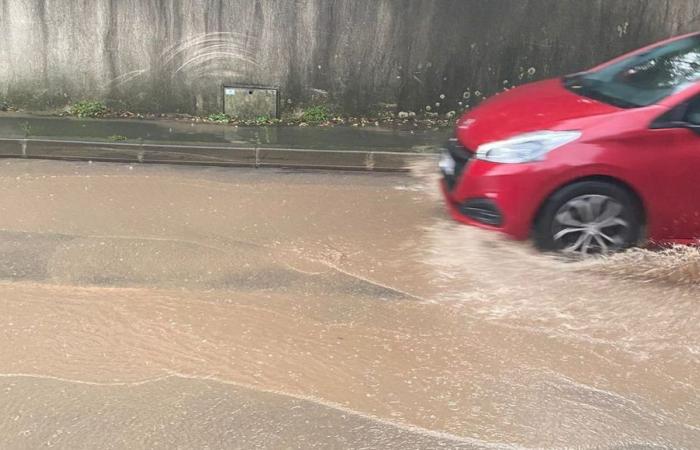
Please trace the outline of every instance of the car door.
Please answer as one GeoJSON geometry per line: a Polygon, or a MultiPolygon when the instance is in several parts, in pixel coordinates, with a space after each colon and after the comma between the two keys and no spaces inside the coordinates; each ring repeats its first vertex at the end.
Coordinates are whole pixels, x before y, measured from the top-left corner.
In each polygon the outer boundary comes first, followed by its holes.
{"type": "Polygon", "coordinates": [[[650,217],[650,222],[654,222],[661,227],[660,232],[669,239],[684,241],[700,240],[700,94],[675,107],[658,119],[652,125],[655,143],[658,147],[660,157],[653,168],[656,180],[654,189],[660,217],[650,217]]]}

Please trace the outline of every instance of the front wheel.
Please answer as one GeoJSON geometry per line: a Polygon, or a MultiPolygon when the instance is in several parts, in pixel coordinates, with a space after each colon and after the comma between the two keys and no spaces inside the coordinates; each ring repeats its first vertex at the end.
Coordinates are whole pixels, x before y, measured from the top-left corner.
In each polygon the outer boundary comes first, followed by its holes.
{"type": "Polygon", "coordinates": [[[587,181],[573,184],[562,189],[553,195],[543,209],[535,225],[534,239],[536,244],[540,249],[574,255],[606,254],[623,250],[637,244],[640,240],[642,225],[641,214],[633,196],[624,189],[614,184],[597,181],[587,181]]]}

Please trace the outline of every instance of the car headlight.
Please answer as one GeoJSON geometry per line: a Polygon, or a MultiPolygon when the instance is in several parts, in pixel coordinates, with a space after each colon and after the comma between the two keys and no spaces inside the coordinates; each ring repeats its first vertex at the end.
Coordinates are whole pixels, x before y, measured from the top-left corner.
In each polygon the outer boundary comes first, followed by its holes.
{"type": "Polygon", "coordinates": [[[523,163],[541,160],[548,152],[579,139],[582,134],[578,131],[539,131],[537,132],[527,133],[506,140],[488,143],[480,146],[477,150],[476,155],[477,159],[498,163],[523,163]]]}

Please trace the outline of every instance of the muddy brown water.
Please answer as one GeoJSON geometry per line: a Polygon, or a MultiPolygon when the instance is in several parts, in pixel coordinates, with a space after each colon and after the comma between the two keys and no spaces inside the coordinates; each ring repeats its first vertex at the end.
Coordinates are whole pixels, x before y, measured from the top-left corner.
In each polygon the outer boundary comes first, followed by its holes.
{"type": "Polygon", "coordinates": [[[412,176],[232,169],[152,167],[8,160],[0,166],[0,448],[121,448],[698,448],[700,444],[700,325],[700,252],[696,249],[677,249],[661,253],[635,251],[606,260],[571,263],[536,253],[527,243],[514,243],[493,234],[458,225],[447,218],[437,196],[432,168],[418,166],[412,176]]]}

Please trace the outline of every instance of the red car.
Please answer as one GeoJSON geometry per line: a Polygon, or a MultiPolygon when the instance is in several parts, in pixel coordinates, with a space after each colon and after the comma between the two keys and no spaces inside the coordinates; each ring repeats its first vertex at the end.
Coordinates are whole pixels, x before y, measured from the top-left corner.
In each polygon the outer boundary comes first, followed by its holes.
{"type": "Polygon", "coordinates": [[[493,97],[458,120],[456,136],[443,151],[440,167],[444,175],[443,188],[451,214],[461,222],[499,231],[519,240],[532,238],[540,249],[579,254],[607,253],[646,242],[695,244],[700,236],[700,32],[652,45],[582,73],[521,86],[493,97]]]}

